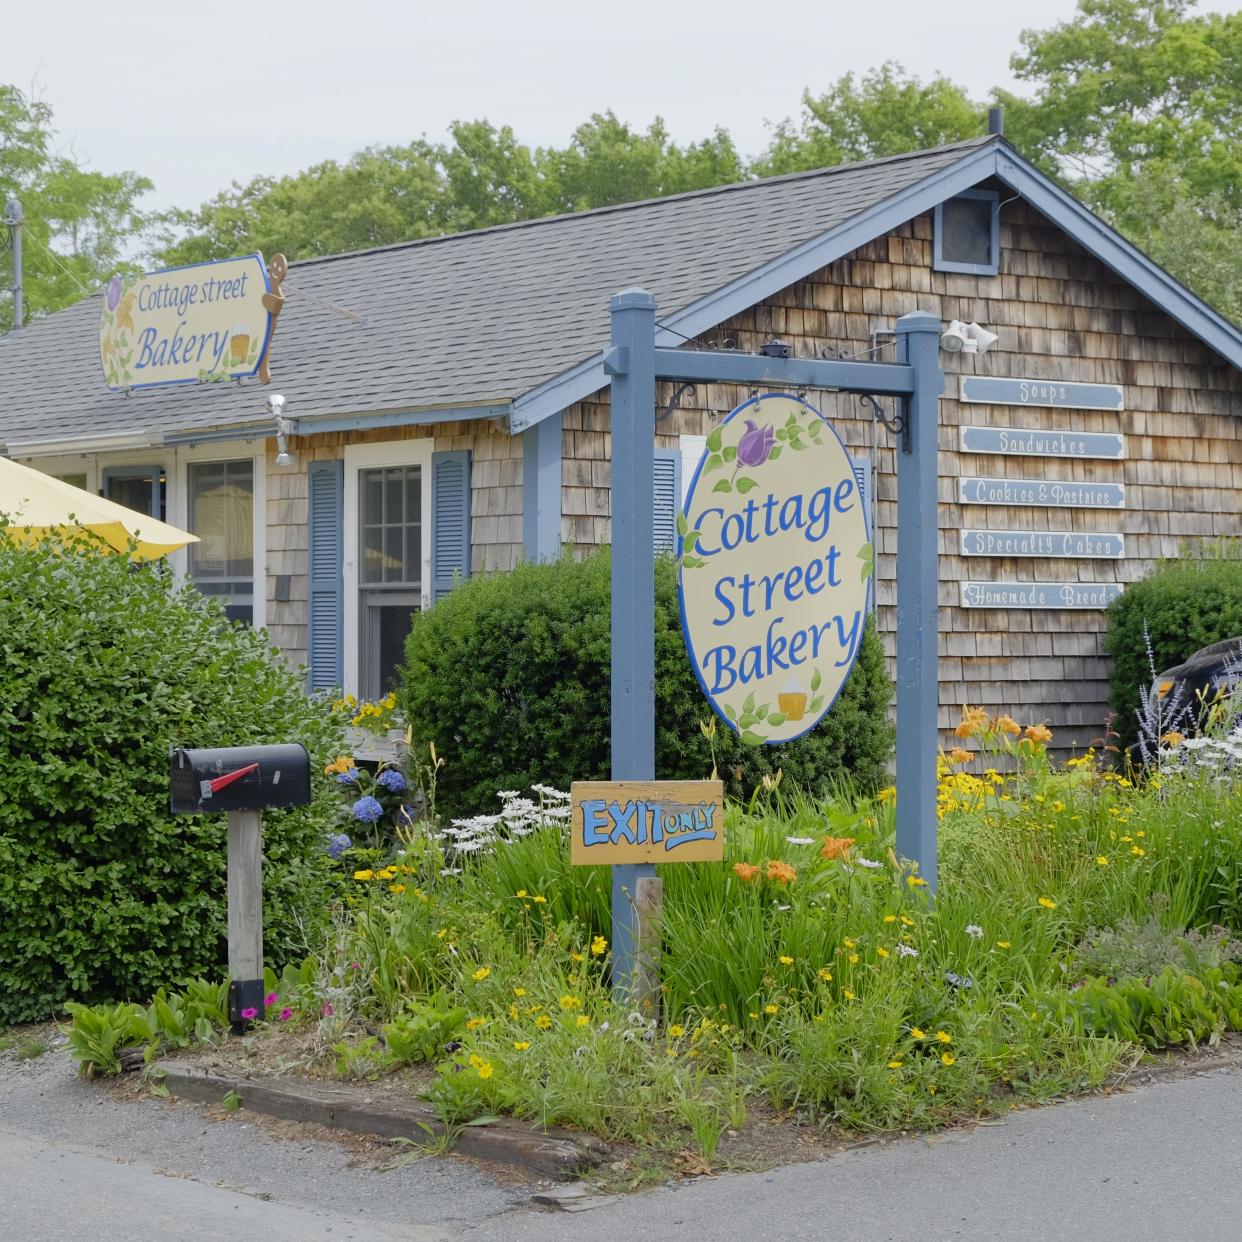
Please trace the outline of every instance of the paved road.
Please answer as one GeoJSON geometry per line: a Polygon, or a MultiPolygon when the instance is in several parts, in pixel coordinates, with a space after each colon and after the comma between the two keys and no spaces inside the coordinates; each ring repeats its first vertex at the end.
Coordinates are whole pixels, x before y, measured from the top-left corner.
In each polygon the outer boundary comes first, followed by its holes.
{"type": "Polygon", "coordinates": [[[1234,1242],[1242,1236],[1242,1074],[1221,1071],[1137,1089],[1131,1093],[1016,1114],[1002,1125],[869,1148],[764,1174],[737,1175],[636,1195],[587,1213],[553,1214],[528,1206],[532,1186],[504,1182],[462,1160],[425,1160],[388,1173],[357,1165],[334,1143],[280,1140],[237,1117],[216,1123],[188,1106],[118,1100],[74,1079],[61,1054],[50,1054],[28,1069],[0,1068],[0,1235],[4,1242],[55,1242],[84,1235],[99,1242],[152,1238],[164,1242],[206,1242],[252,1236],[271,1242],[409,1239],[420,1242],[632,1242],[682,1235],[699,1239],[819,1239],[846,1242],[1234,1242]]]}

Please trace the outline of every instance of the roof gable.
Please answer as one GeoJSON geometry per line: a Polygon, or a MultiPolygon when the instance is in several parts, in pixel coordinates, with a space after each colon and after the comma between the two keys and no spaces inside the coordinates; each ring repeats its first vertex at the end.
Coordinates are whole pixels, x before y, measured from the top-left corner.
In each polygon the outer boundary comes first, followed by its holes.
{"type": "MultiPolygon", "coordinates": [[[[727,319],[981,180],[996,176],[1230,363],[1242,369],[1242,334],[994,136],[929,151],[292,264],[272,356],[274,383],[307,433],[320,426],[507,414],[516,432],[603,388],[609,298],[619,288],[641,285],[655,294],[660,310],[658,344],[675,345],[727,319]]],[[[251,382],[143,390],[127,397],[104,388],[97,352],[98,299],[94,296],[0,340],[0,439],[25,450],[38,443],[82,445],[121,435],[182,439],[270,426],[262,388],[251,382]]]]}

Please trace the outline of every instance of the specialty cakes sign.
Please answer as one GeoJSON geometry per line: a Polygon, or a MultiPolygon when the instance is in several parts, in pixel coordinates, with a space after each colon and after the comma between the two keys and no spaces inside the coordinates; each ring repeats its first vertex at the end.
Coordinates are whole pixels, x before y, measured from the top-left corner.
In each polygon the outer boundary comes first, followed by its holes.
{"type": "Polygon", "coordinates": [[[709,435],[679,520],[680,548],[679,590],[685,639],[700,683],[717,712],[750,744],[785,742],[809,732],[828,711],[849,674],[862,638],[873,555],[853,465],[839,437],[821,414],[799,397],[784,394],[755,397],[735,409],[709,435]]]}
{"type": "Polygon", "coordinates": [[[252,376],[259,372],[270,337],[273,306],[280,302],[271,292],[267,270],[259,254],[136,275],[115,275],[104,291],[100,325],[100,354],[106,381],[112,389],[129,389],[252,376]]]}

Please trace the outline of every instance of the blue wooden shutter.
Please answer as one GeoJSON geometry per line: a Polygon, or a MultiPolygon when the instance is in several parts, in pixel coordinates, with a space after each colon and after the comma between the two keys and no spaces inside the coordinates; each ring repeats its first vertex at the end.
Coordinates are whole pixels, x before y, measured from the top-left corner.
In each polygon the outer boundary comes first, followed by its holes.
{"type": "Polygon", "coordinates": [[[342,460],[312,461],[308,467],[308,563],[309,585],[308,646],[308,686],[311,691],[328,691],[341,687],[343,680],[343,505],[344,464],[342,460]]]}
{"type": "Polygon", "coordinates": [[[431,540],[432,584],[431,599],[433,603],[443,598],[457,583],[469,577],[471,570],[471,497],[470,493],[471,455],[467,449],[432,453],[432,525],[431,540]]]}
{"type": "MultiPolygon", "coordinates": [[[[873,477],[872,464],[869,459],[854,457],[852,461],[863,509],[865,525],[869,540],[873,543],[873,567],[875,562],[873,513],[874,509],[873,498],[873,477]]],[[[874,612],[875,584],[874,571],[868,585],[866,612],[874,612]]]]}
{"type": "Polygon", "coordinates": [[[680,485],[681,467],[681,456],[678,450],[656,449],[654,464],[654,507],[653,522],[654,548],[656,555],[668,553],[675,554],[677,550],[677,538],[676,517],[680,509],[681,493],[680,485]]]}

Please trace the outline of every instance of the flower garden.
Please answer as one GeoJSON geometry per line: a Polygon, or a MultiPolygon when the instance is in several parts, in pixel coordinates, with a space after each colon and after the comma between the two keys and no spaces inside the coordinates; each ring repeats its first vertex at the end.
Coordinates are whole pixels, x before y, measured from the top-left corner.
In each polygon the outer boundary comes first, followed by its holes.
{"type": "MultiPolygon", "coordinates": [[[[326,765],[348,821],[325,844],[339,872],[329,929],[300,962],[268,977],[267,1021],[244,1039],[249,1052],[303,1072],[390,1081],[429,1100],[449,1125],[500,1112],[646,1144],[692,1145],[711,1162],[724,1132],[743,1129],[749,1114],[783,1112],[796,1124],[866,1130],[930,1127],[1106,1084],[1125,1074],[1147,1050],[1213,1042],[1242,1024],[1242,946],[1224,929],[1242,927],[1242,729],[1220,710],[1204,737],[1167,740],[1147,774],[1122,775],[1105,749],[1051,764],[1048,729],[968,709],[957,731],[962,745],[942,756],[939,795],[942,874],[934,901],[918,873],[894,854],[893,792],[815,800],[788,789],[779,774],[728,813],[726,862],[666,867],[660,1013],[615,1003],[609,985],[607,869],[568,866],[567,795],[548,786],[500,792],[497,812],[443,822],[434,816],[436,779],[450,759],[430,748],[421,771],[361,771],[345,756],[326,765]]],[[[199,983],[146,1005],[75,1007],[71,1041],[85,1065],[110,1071],[123,1044],[146,1043],[151,1052],[224,1040],[223,987],[199,983]]]]}

